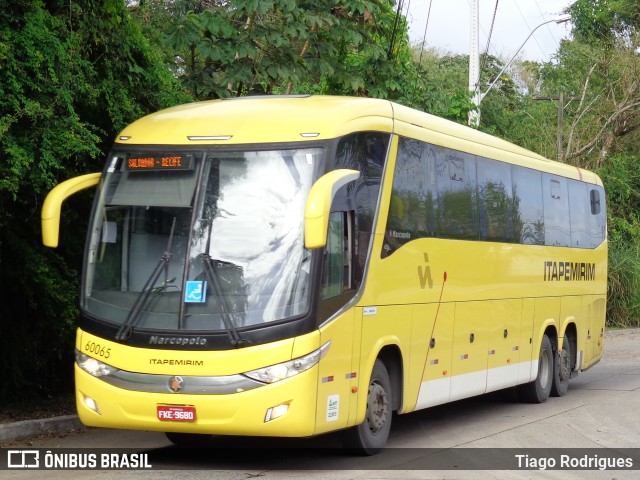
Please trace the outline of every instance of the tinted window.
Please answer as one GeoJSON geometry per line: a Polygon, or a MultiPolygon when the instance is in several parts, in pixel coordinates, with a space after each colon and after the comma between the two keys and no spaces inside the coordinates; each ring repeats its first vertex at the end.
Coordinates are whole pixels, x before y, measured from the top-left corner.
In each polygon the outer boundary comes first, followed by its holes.
{"type": "Polygon", "coordinates": [[[382,257],[387,256],[407,242],[423,237],[494,241],[526,244],[591,248],[600,244],[606,236],[606,210],[604,204],[604,190],[600,187],[518,166],[400,137],[382,257]]]}
{"type": "Polygon", "coordinates": [[[435,160],[435,170],[437,194],[436,204],[437,226],[438,236],[446,238],[459,239],[478,239],[478,222],[476,188],[476,170],[475,157],[469,154],[441,148],[436,151],[435,160]]]}
{"type": "Polygon", "coordinates": [[[542,202],[542,176],[541,172],[518,166],[512,166],[513,191],[514,213],[514,230],[515,241],[524,244],[533,244],[542,245],[545,243],[544,216],[542,202]]]}
{"type": "Polygon", "coordinates": [[[372,235],[373,223],[377,206],[382,176],[390,137],[389,134],[374,132],[360,132],[344,136],[338,143],[335,156],[335,162],[328,164],[327,171],[342,168],[358,170],[362,173],[357,180],[344,187],[344,191],[337,193],[334,205],[338,209],[355,210],[356,214],[355,220],[357,260],[355,276],[357,280],[361,279],[372,235]],[[335,205],[342,200],[343,205],[335,205]]]}
{"type": "Polygon", "coordinates": [[[589,187],[590,191],[591,208],[590,223],[589,228],[591,243],[590,247],[594,248],[601,244],[606,239],[606,216],[605,193],[603,187],[590,185],[589,187]]]}
{"type": "Polygon", "coordinates": [[[579,248],[589,248],[591,244],[589,229],[590,217],[590,202],[587,184],[574,180],[568,180],[568,187],[570,211],[571,246],[579,248]]]}
{"type": "Polygon", "coordinates": [[[567,179],[549,174],[543,174],[543,195],[544,215],[545,237],[545,244],[553,246],[569,246],[571,242],[569,219],[569,205],[568,196],[567,179]]]}
{"type": "Polygon", "coordinates": [[[511,242],[520,240],[515,238],[513,208],[511,166],[505,163],[478,157],[477,162],[477,182],[479,215],[480,239],[485,240],[511,242]]]}
{"type": "Polygon", "coordinates": [[[435,222],[433,211],[433,200],[435,185],[435,178],[428,172],[433,170],[433,147],[415,140],[401,138],[399,145],[389,211],[386,236],[387,237],[386,254],[413,239],[433,235],[435,222]]]}

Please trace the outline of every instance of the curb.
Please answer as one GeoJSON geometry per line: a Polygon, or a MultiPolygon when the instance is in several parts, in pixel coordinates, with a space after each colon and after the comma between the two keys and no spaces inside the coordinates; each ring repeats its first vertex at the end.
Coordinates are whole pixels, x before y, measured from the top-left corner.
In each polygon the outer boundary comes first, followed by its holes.
{"type": "Polygon", "coordinates": [[[45,434],[68,432],[72,430],[84,427],[76,414],[56,417],[21,421],[5,424],[0,424],[0,442],[29,438],[45,434]]]}
{"type": "Polygon", "coordinates": [[[631,334],[640,333],[640,328],[631,328],[629,329],[613,330],[609,330],[605,329],[605,337],[610,336],[617,336],[627,334],[631,334]]]}

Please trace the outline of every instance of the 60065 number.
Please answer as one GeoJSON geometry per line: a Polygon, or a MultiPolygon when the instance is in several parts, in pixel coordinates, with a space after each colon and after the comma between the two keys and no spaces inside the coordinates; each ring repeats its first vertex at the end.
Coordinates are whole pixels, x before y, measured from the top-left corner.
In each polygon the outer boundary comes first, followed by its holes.
{"type": "Polygon", "coordinates": [[[106,359],[110,357],[110,348],[108,347],[102,346],[98,343],[90,341],[85,344],[84,351],[97,355],[106,359]]]}

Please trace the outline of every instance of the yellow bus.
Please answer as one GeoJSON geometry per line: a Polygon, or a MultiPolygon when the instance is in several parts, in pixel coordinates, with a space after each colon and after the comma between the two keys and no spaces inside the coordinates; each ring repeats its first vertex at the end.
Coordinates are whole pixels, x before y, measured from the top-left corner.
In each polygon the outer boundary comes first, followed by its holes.
{"type": "Polygon", "coordinates": [[[565,395],[570,379],[599,361],[603,352],[607,267],[606,194],[596,174],[553,161],[481,132],[385,100],[318,96],[277,96],[227,99],[183,105],[157,112],[134,122],[117,136],[103,172],[67,180],[50,191],[42,210],[43,243],[57,246],[62,201],[77,191],[98,185],[87,238],[82,281],[75,370],[77,409],[83,423],[90,426],[161,431],[177,444],[192,444],[205,434],[304,437],[340,430],[346,446],[372,455],[387,442],[393,412],[401,414],[501,389],[514,388],[523,401],[543,402],[551,395],[565,395]]]}

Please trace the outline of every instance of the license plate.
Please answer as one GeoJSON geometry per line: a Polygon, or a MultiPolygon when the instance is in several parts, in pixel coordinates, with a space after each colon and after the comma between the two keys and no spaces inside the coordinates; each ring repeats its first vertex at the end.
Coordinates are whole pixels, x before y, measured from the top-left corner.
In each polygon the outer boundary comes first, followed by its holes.
{"type": "Polygon", "coordinates": [[[186,422],[192,422],[196,420],[196,410],[194,406],[159,405],[157,405],[157,416],[158,420],[163,421],[186,422]]]}

